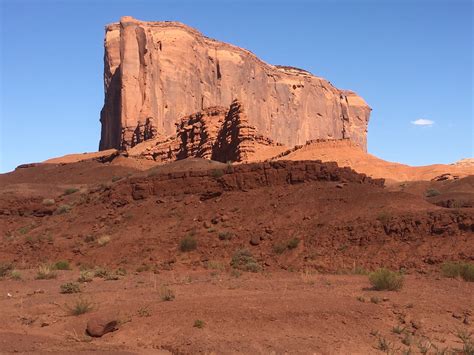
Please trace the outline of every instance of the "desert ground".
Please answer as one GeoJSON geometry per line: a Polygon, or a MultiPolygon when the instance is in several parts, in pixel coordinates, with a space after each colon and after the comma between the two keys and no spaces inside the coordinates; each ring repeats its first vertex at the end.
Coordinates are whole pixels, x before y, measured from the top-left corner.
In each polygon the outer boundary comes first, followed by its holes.
{"type": "Polygon", "coordinates": [[[474,176],[438,181],[401,181],[388,184],[334,164],[310,161],[285,161],[231,165],[196,158],[158,166],[120,156],[110,161],[96,158],[28,165],[0,177],[0,260],[2,275],[0,282],[0,348],[2,353],[76,353],[145,354],[246,353],[357,354],[386,353],[473,354],[474,283],[459,277],[446,277],[445,262],[472,264],[474,257],[474,176]],[[404,279],[401,289],[375,291],[368,274],[382,267],[395,271],[404,279]],[[113,320],[115,330],[94,338],[85,332],[90,319],[113,320]]]}

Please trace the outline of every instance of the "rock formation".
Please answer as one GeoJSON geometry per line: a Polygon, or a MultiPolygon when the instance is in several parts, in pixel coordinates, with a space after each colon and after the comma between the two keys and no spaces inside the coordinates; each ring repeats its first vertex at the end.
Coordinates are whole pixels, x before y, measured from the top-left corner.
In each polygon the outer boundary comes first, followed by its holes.
{"type": "MultiPolygon", "coordinates": [[[[123,17],[120,22],[106,26],[105,49],[105,103],[101,113],[102,131],[100,145],[101,150],[113,148],[127,150],[142,142],[158,137],[162,139],[176,135],[176,123],[182,137],[187,136],[193,141],[189,147],[176,149],[171,147],[172,153],[179,158],[191,151],[206,157],[217,155],[245,155],[245,147],[235,147],[238,143],[230,137],[241,137],[241,133],[231,132],[233,125],[244,129],[243,125],[232,120],[224,110],[237,99],[246,115],[246,129],[270,142],[275,142],[291,147],[313,139],[349,139],[366,149],[366,135],[370,109],[364,100],[351,91],[339,90],[323,79],[297,68],[268,65],[247,50],[208,38],[192,28],[176,22],[142,22],[129,17],[123,17]],[[200,125],[212,125],[211,134],[217,134],[217,141],[192,140],[197,135],[203,136],[200,125]],[[218,117],[227,127],[216,127],[212,117],[218,117]]],[[[156,157],[161,157],[155,149],[156,157]]]]}

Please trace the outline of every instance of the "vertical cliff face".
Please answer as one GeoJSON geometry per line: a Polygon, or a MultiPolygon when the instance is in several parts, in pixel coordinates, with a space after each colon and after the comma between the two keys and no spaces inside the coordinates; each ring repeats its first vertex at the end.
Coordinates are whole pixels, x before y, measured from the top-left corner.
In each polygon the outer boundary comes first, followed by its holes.
{"type": "Polygon", "coordinates": [[[263,136],[287,146],[293,146],[314,139],[349,139],[366,149],[366,135],[370,109],[364,100],[351,91],[338,90],[327,81],[297,68],[270,65],[263,62],[250,52],[235,46],[209,39],[190,27],[174,22],[142,22],[125,16],[120,22],[107,26],[105,42],[105,103],[101,113],[102,130],[100,150],[111,148],[128,149],[141,142],[159,136],[168,136],[176,133],[176,125],[183,117],[214,106],[229,107],[235,99],[239,101],[250,125],[263,136]]]}

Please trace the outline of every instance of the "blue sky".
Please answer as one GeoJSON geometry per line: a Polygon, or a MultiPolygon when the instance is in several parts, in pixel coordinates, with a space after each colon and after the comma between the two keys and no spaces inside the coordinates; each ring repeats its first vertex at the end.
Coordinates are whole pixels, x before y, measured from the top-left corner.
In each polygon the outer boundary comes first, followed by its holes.
{"type": "Polygon", "coordinates": [[[369,152],[384,159],[415,165],[452,162],[473,155],[473,6],[471,0],[417,0],[235,1],[156,1],[0,0],[1,21],[0,152],[0,172],[7,172],[22,163],[38,161],[64,154],[97,150],[100,136],[99,113],[103,103],[103,47],[104,25],[127,15],[149,21],[176,20],[195,27],[208,36],[247,48],[269,63],[301,67],[329,80],[337,87],[354,90],[366,100],[373,109],[368,134],[369,152]],[[416,125],[411,123],[421,119],[432,121],[433,125],[416,125]]]}

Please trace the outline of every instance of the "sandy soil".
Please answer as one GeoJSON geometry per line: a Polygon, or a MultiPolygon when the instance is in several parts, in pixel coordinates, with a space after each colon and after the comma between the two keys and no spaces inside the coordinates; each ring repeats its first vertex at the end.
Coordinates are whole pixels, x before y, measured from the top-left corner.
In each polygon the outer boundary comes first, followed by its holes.
{"type": "Polygon", "coordinates": [[[20,169],[0,176],[0,264],[11,264],[20,274],[21,280],[14,281],[9,273],[0,280],[0,353],[94,352],[115,354],[196,353],[275,353],[362,354],[411,351],[418,354],[427,346],[433,354],[444,349],[460,349],[464,346],[460,337],[473,332],[474,283],[441,277],[440,266],[447,261],[474,262],[474,209],[471,205],[474,186],[473,176],[453,181],[409,182],[383,187],[352,172],[325,165],[320,179],[306,179],[307,163],[282,162],[278,170],[264,169],[258,164],[229,169],[225,164],[197,159],[170,164],[147,170],[94,160],[62,164],[49,164],[20,169]],[[405,284],[400,291],[373,291],[364,273],[382,266],[405,272],[405,284]],[[120,268],[127,271],[115,281],[96,277],[90,282],[80,284],[81,294],[60,294],[60,285],[77,280],[81,269],[99,269],[112,273],[120,268]],[[120,321],[119,330],[94,339],[85,335],[85,326],[90,317],[112,315],[120,321]],[[38,266],[53,263],[66,259],[73,269],[69,271],[57,271],[57,279],[35,280],[38,266]],[[237,271],[231,265],[234,254],[245,249],[252,253],[258,272],[237,271]],[[80,316],[68,315],[69,309],[81,298],[91,303],[93,310],[80,316]],[[180,244],[187,237],[198,242],[194,251],[183,251],[180,244]],[[168,302],[161,299],[165,286],[174,293],[175,299],[168,302]],[[193,327],[196,319],[205,322],[202,328],[193,327]],[[437,190],[436,196],[426,196],[429,190],[437,190]]]}
{"type": "Polygon", "coordinates": [[[422,346],[431,346],[431,353],[436,349],[463,349],[463,344],[459,336],[473,331],[474,284],[456,280],[417,275],[407,276],[404,288],[400,292],[372,291],[366,276],[348,275],[324,275],[307,272],[245,273],[237,278],[224,270],[195,271],[187,269],[155,273],[134,271],[114,282],[96,278],[90,283],[81,285],[82,293],[70,295],[59,293],[60,285],[68,281],[74,281],[80,274],[76,271],[61,271],[55,280],[34,280],[34,270],[22,271],[23,281],[0,280],[3,292],[0,296],[0,346],[3,352],[46,353],[50,351],[96,351],[114,353],[230,353],[285,353],[363,354],[382,353],[380,342],[386,341],[390,349],[401,351],[410,349],[417,354],[422,346]],[[121,322],[119,330],[99,338],[91,338],[84,334],[86,322],[92,315],[117,314],[121,322]],[[80,297],[91,302],[93,311],[79,316],[71,316],[68,311],[80,297]],[[160,294],[163,284],[174,292],[175,300],[162,302],[160,294]],[[194,327],[196,319],[204,322],[203,328],[194,327]]]}

